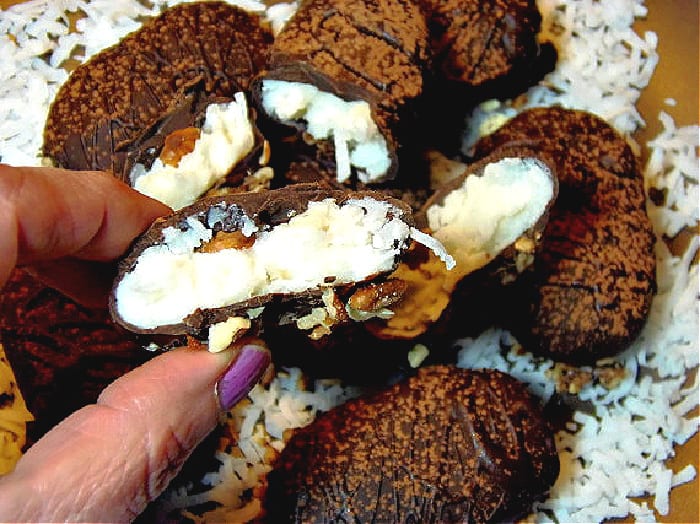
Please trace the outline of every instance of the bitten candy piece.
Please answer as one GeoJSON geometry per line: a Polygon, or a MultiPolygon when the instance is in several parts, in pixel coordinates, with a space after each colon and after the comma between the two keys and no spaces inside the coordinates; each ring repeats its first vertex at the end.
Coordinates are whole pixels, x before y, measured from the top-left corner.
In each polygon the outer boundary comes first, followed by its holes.
{"type": "Polygon", "coordinates": [[[407,135],[401,132],[402,116],[410,113],[409,106],[422,93],[424,69],[428,59],[427,44],[427,30],[424,17],[416,3],[397,0],[371,0],[363,2],[349,2],[342,0],[309,0],[303,2],[276,39],[271,53],[269,70],[256,80],[254,92],[257,107],[279,122],[298,129],[298,140],[316,144],[319,158],[334,160],[337,181],[350,184],[356,180],[368,184],[384,182],[393,178],[398,166],[397,151],[407,135]]]}
{"type": "Polygon", "coordinates": [[[534,247],[539,241],[551,208],[558,194],[558,184],[551,162],[541,160],[533,149],[522,148],[502,148],[480,161],[466,167],[462,175],[437,189],[425,205],[423,210],[428,228],[456,259],[458,276],[466,275],[490,263],[498,257],[502,258],[498,271],[504,283],[512,280],[533,262],[534,247]]]}
{"type": "MultiPolygon", "coordinates": [[[[298,328],[320,337],[335,324],[380,315],[401,296],[401,287],[385,283],[391,290],[376,289],[398,263],[403,252],[416,240],[439,250],[439,243],[414,228],[409,206],[376,192],[355,192],[327,189],[311,184],[297,184],[288,187],[256,193],[242,193],[204,199],[170,216],[158,220],[137,240],[132,250],[120,264],[111,299],[111,307],[115,320],[129,329],[143,333],[188,334],[201,338],[208,337],[210,350],[222,349],[242,334],[258,329],[263,319],[275,323],[296,323],[298,328]]],[[[450,262],[444,251],[439,251],[450,262]]]]}
{"type": "Polygon", "coordinates": [[[213,185],[226,183],[226,176],[235,171],[229,185],[240,183],[241,172],[259,167],[259,154],[264,142],[255,125],[255,113],[250,109],[246,97],[252,78],[265,67],[273,38],[271,32],[256,15],[222,2],[196,2],[179,5],[166,10],[115,45],[100,52],[74,70],[59,91],[50,108],[44,132],[43,154],[59,166],[72,169],[109,171],[142,192],[177,208],[192,202],[213,185]]]}
{"type": "Polygon", "coordinates": [[[559,196],[552,209],[543,239],[541,253],[534,264],[534,271],[518,283],[518,292],[513,301],[514,310],[504,319],[528,350],[575,363],[591,363],[600,358],[613,355],[626,348],[639,333],[646,320],[655,288],[655,237],[646,210],[646,198],[637,160],[626,141],[602,119],[586,112],[555,107],[525,110],[494,133],[481,139],[476,146],[476,155],[486,154],[506,144],[532,144],[553,160],[559,183],[559,196]]]}
{"type": "Polygon", "coordinates": [[[501,522],[516,518],[529,510],[533,502],[546,494],[558,476],[559,463],[552,432],[544,418],[540,404],[521,383],[506,374],[493,370],[477,371],[438,366],[420,369],[415,377],[372,395],[350,401],[321,415],[311,425],[295,431],[269,475],[266,508],[271,522],[501,522]]]}
{"type": "MultiPolygon", "coordinates": [[[[458,311],[455,291],[467,277],[486,287],[510,284],[532,265],[552,205],[557,195],[558,184],[551,163],[527,147],[501,148],[479,162],[464,166],[463,173],[435,191],[417,216],[418,225],[440,242],[455,260],[455,268],[449,272],[431,254],[422,252],[422,246],[416,246],[402,261],[392,276],[409,284],[403,299],[394,309],[394,315],[383,321],[372,322],[372,327],[377,335],[387,338],[412,338],[426,333],[445,321],[444,313],[454,310],[461,318],[457,321],[461,328],[467,328],[471,311],[483,308],[483,299],[476,294],[460,298],[458,311]]],[[[469,285],[470,293],[475,293],[475,288],[469,285]]]]}

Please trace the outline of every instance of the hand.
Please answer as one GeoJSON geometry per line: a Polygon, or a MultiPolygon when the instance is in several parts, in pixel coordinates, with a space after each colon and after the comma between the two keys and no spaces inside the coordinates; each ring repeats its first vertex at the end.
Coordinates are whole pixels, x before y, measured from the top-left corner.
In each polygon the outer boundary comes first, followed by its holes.
{"type": "MultiPolygon", "coordinates": [[[[216,354],[193,348],[182,348],[159,356],[115,381],[103,391],[95,404],[80,409],[54,428],[26,452],[12,473],[0,478],[0,521],[99,521],[120,522],[132,520],[167,486],[196,445],[216,426],[220,413],[232,407],[258,381],[270,363],[269,352],[260,344],[251,343],[216,354]]],[[[0,287],[4,284],[14,266],[31,264],[35,271],[74,295],[94,300],[101,289],[93,288],[86,294],[79,284],[86,281],[85,263],[105,262],[118,258],[153,219],[170,211],[167,207],[136,192],[107,174],[94,172],[74,172],[49,168],[16,168],[0,165],[0,287]]]]}
{"type": "Polygon", "coordinates": [[[0,164],[0,287],[4,284],[14,266],[22,265],[47,282],[85,305],[104,306],[113,275],[88,271],[95,265],[112,261],[124,253],[136,235],[143,231],[155,218],[170,212],[168,207],[134,191],[108,174],[95,172],[75,172],[50,168],[14,168],[0,164]]]}

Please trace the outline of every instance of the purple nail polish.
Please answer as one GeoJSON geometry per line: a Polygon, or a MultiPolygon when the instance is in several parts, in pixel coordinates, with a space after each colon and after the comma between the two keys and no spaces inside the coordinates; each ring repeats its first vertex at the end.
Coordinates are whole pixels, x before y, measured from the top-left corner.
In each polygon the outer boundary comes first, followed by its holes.
{"type": "Polygon", "coordinates": [[[243,398],[260,379],[270,363],[270,354],[268,350],[261,346],[249,344],[242,347],[240,351],[216,384],[216,392],[221,409],[227,411],[243,398]]]}

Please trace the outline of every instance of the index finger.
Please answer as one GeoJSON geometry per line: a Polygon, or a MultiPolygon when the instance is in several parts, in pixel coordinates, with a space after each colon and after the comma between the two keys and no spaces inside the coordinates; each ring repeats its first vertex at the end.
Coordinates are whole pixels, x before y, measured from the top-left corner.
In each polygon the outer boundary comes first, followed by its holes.
{"type": "Polygon", "coordinates": [[[167,206],[137,192],[107,173],[88,171],[72,171],[54,168],[14,167],[0,164],[0,267],[0,285],[5,282],[13,266],[56,259],[68,256],[86,260],[105,261],[117,258],[125,251],[136,236],[148,227],[154,219],[171,211],[167,206]]]}

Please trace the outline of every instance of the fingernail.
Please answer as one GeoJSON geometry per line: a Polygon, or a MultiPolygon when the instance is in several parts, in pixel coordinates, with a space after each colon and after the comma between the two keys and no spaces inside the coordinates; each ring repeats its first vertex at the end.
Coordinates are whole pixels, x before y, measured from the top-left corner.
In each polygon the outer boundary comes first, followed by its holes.
{"type": "Polygon", "coordinates": [[[271,360],[269,351],[260,345],[247,344],[242,347],[238,354],[216,384],[216,392],[221,410],[227,411],[244,398],[247,394],[260,379],[269,365],[271,360]]]}

